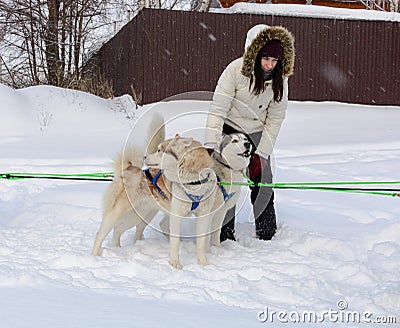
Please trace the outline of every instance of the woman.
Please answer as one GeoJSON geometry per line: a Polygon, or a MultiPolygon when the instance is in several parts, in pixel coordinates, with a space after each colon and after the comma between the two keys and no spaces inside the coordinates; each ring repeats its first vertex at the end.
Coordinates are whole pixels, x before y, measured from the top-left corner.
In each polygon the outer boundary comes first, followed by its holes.
{"type": "MultiPolygon", "coordinates": [[[[214,149],[223,133],[241,132],[246,134],[252,142],[254,150],[247,172],[248,177],[252,179],[256,186],[251,188],[251,201],[253,208],[257,237],[262,240],[270,240],[274,235],[277,229],[274,202],[274,193],[272,188],[258,187],[257,182],[272,183],[272,175],[270,163],[270,157],[287,108],[288,98],[288,77],[293,73],[294,61],[294,38],[288,30],[279,26],[256,25],[248,31],[243,57],[235,60],[228,65],[218,80],[207,121],[207,126],[205,140],[205,147],[214,149]]],[[[227,239],[235,240],[234,231],[235,207],[227,213],[221,233],[221,242],[227,239]]]]}

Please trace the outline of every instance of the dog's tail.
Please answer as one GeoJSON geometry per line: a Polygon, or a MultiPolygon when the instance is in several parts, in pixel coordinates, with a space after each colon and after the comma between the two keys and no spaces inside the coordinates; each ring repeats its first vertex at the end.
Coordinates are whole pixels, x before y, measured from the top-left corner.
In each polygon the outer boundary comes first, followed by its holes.
{"type": "Polygon", "coordinates": [[[154,112],[151,119],[148,130],[147,131],[147,145],[146,154],[150,154],[156,152],[159,144],[163,141],[165,140],[165,124],[163,116],[160,113],[154,112]]]}
{"type": "Polygon", "coordinates": [[[142,168],[143,164],[144,150],[139,147],[127,146],[114,158],[114,173],[115,177],[120,177],[124,171],[128,170],[131,167],[142,168]]]}
{"type": "Polygon", "coordinates": [[[142,168],[145,154],[156,153],[158,145],[165,140],[165,125],[164,120],[162,115],[156,112],[154,112],[148,125],[145,138],[145,142],[146,146],[142,146],[136,145],[130,143],[126,144],[124,148],[114,160],[114,166],[115,176],[117,177],[121,176],[123,171],[127,170],[131,167],[142,168]]]}

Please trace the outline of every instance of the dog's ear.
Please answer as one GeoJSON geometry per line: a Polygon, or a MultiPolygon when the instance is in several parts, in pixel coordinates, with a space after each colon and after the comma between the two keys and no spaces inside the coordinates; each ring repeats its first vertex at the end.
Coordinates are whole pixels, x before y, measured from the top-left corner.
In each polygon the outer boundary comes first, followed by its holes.
{"type": "Polygon", "coordinates": [[[193,142],[193,138],[182,138],[183,144],[185,147],[189,147],[191,146],[193,142]]]}

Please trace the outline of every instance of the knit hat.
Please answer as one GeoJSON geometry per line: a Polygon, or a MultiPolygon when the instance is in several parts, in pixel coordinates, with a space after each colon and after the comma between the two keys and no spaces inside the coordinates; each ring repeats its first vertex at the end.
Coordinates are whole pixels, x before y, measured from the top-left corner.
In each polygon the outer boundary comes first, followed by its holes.
{"type": "Polygon", "coordinates": [[[276,40],[270,40],[272,41],[267,42],[260,51],[261,58],[262,57],[271,57],[275,58],[280,59],[282,58],[283,52],[282,46],[280,41],[276,40]]]}

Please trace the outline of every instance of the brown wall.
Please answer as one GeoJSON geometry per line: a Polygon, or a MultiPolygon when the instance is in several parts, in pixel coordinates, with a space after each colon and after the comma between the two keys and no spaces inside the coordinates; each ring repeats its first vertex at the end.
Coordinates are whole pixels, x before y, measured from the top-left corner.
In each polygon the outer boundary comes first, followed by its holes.
{"type": "Polygon", "coordinates": [[[131,85],[142,94],[144,104],[159,101],[174,95],[191,91],[213,91],[219,75],[230,61],[242,55],[247,30],[255,24],[283,25],[294,34],[296,50],[295,73],[289,80],[291,100],[335,101],[366,104],[400,105],[400,22],[365,21],[245,14],[224,14],[144,9],[113,38],[101,48],[99,52],[91,61],[107,79],[112,81],[116,95],[131,93],[131,85]]]}

